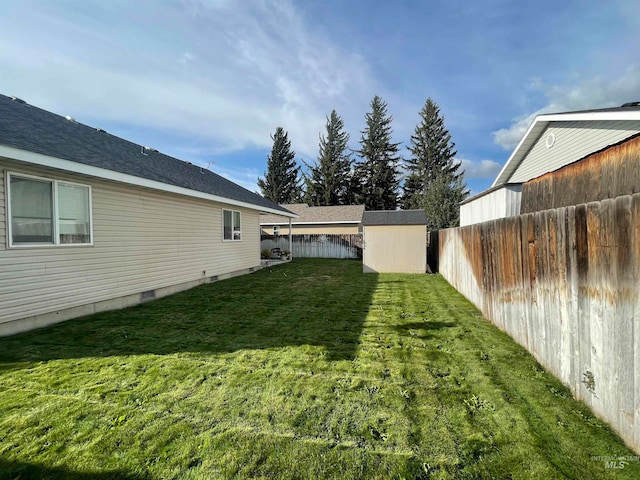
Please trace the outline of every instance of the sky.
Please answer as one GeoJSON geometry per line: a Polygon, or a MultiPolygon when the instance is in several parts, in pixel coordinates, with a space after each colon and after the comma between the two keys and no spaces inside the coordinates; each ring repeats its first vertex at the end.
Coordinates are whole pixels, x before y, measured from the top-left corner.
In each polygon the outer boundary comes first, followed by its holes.
{"type": "Polygon", "coordinates": [[[427,97],[438,103],[465,171],[465,180],[473,195],[490,186],[536,114],[616,106],[640,99],[640,3],[636,0],[527,1],[497,0],[395,0],[0,0],[0,93],[19,97],[31,104],[130,140],[206,167],[252,191],[258,191],[256,180],[265,173],[274,130],[281,125],[288,133],[299,163],[316,161],[319,136],[332,109],[343,117],[352,149],[357,150],[371,99],[378,94],[387,104],[392,117],[393,140],[407,146],[427,97]]]}

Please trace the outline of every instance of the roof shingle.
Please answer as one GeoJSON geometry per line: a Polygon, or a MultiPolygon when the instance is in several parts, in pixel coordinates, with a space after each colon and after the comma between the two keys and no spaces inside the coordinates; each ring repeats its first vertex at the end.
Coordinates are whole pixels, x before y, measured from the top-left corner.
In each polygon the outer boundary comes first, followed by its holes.
{"type": "MultiPolygon", "coordinates": [[[[306,204],[283,204],[280,206],[300,216],[292,220],[292,224],[311,223],[315,223],[319,224],[332,222],[355,223],[360,223],[364,210],[364,205],[324,206],[310,206],[306,204]]],[[[283,224],[288,222],[283,217],[276,215],[261,215],[260,222],[261,225],[283,224]]]]}
{"type": "Polygon", "coordinates": [[[103,131],[71,120],[4,95],[0,95],[0,145],[3,145],[138,177],[250,204],[255,206],[289,213],[286,209],[214,173],[207,169],[153,150],[145,150],[143,146],[136,144],[103,131]]]}
{"type": "Polygon", "coordinates": [[[427,225],[427,218],[425,210],[404,210],[388,211],[384,211],[368,211],[364,212],[362,220],[363,226],[384,225],[427,225]]]}

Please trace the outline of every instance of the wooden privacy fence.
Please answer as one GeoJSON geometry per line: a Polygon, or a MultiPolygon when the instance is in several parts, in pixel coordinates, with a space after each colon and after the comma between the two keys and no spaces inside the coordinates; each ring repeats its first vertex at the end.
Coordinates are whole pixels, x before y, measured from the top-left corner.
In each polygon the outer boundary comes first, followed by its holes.
{"type": "Polygon", "coordinates": [[[439,271],[453,286],[475,304],[485,316],[534,354],[537,360],[557,376],[598,415],[610,424],[632,448],[640,452],[640,193],[601,201],[527,214],[439,232],[439,271]]]}
{"type": "MultiPolygon", "coordinates": [[[[294,234],[292,237],[292,244],[291,253],[294,258],[325,258],[362,259],[362,234],[294,234]]],[[[279,236],[261,235],[261,249],[269,249],[278,247],[283,250],[289,249],[289,237],[286,235],[279,236]]]]}

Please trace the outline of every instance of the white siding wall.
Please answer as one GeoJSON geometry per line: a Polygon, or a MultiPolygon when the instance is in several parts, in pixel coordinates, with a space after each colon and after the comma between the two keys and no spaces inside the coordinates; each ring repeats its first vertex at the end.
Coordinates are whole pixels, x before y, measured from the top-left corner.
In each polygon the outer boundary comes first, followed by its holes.
{"type": "Polygon", "coordinates": [[[509,185],[498,189],[460,206],[460,226],[464,226],[501,218],[518,215],[520,214],[521,194],[522,187],[519,185],[509,185]]]}
{"type": "Polygon", "coordinates": [[[28,168],[10,166],[0,159],[0,300],[0,324],[31,316],[35,316],[155,289],[201,280],[216,275],[222,275],[260,265],[258,212],[252,210],[226,206],[213,202],[160,192],[112,182],[67,174],[59,174],[28,168]],[[92,186],[94,246],[80,247],[7,248],[4,182],[7,172],[26,173],[54,179],[74,181],[92,186]],[[222,242],[222,208],[241,210],[242,242],[222,242]]]}
{"type": "Polygon", "coordinates": [[[640,132],[640,121],[613,121],[583,122],[553,122],[549,125],[524,159],[508,180],[509,183],[522,183],[576,161],[591,153],[595,152],[640,132]],[[546,147],[547,138],[552,132],[555,137],[555,142],[551,148],[546,147]]]}

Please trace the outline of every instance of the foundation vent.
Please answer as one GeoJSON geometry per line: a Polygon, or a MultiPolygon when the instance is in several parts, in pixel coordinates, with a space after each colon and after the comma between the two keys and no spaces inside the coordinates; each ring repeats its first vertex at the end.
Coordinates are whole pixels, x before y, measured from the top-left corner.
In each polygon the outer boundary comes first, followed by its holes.
{"type": "Polygon", "coordinates": [[[149,290],[141,293],[141,302],[142,302],[155,299],[156,298],[156,294],[155,290],[149,290]]]}

